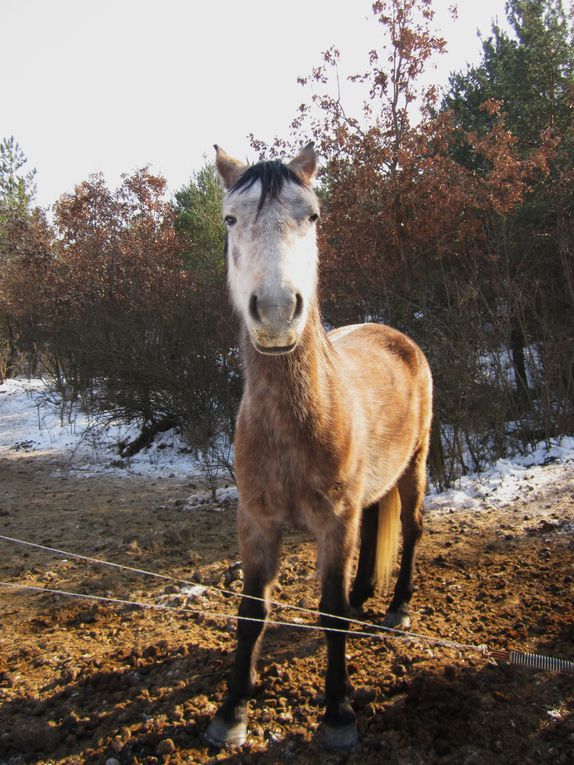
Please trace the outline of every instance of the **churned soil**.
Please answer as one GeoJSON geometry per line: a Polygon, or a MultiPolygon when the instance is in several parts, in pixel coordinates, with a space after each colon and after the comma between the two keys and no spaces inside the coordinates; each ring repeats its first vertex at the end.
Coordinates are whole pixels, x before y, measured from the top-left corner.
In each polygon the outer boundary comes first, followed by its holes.
{"type": "MultiPolygon", "coordinates": [[[[74,477],[64,466],[19,452],[0,463],[0,534],[14,537],[188,580],[188,584],[128,572],[0,541],[0,580],[167,606],[177,610],[165,611],[0,587],[0,763],[88,763],[113,765],[169,763],[370,763],[411,764],[570,763],[574,761],[573,675],[538,672],[495,663],[476,651],[447,648],[420,641],[368,638],[349,639],[348,662],[362,743],[351,752],[320,751],[315,739],[322,712],[325,654],[323,634],[290,626],[271,626],[265,635],[257,694],[251,704],[249,741],[237,751],[218,751],[204,742],[204,732],[223,695],[233,656],[237,598],[207,588],[215,585],[235,594],[242,588],[235,532],[235,504],[189,506],[185,499],[199,487],[173,477],[160,480],[129,476],[74,477]]],[[[413,631],[460,642],[531,651],[574,660],[574,466],[570,463],[542,490],[532,491],[503,508],[489,505],[479,511],[461,508],[429,512],[417,568],[417,586],[413,606],[413,631]]],[[[287,533],[276,600],[315,608],[318,601],[314,544],[307,536],[287,533]]],[[[371,622],[381,621],[388,595],[370,600],[364,619],[371,622]]],[[[314,616],[274,609],[273,618],[315,622],[314,616]]]]}

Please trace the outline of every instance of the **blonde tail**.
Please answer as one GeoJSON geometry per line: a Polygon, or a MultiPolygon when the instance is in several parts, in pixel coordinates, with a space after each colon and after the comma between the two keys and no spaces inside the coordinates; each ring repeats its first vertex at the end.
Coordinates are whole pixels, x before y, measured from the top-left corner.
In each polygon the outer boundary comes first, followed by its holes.
{"type": "Polygon", "coordinates": [[[383,593],[388,587],[396,560],[399,544],[401,503],[398,489],[395,485],[379,502],[378,528],[375,570],[375,582],[378,590],[383,593]]]}

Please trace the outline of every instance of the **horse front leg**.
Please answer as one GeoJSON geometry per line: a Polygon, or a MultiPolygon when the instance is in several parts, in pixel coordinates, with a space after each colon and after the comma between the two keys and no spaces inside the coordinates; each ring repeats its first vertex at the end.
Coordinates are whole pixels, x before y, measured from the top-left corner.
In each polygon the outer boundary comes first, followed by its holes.
{"type": "Polygon", "coordinates": [[[350,571],[355,547],[360,510],[335,519],[323,531],[319,544],[322,586],[322,595],[320,603],[321,625],[326,628],[327,654],[327,669],[325,687],[325,697],[326,709],[319,731],[319,741],[322,746],[333,749],[350,748],[358,743],[358,735],[355,714],[349,702],[349,686],[346,664],[346,631],[349,625],[347,617],[349,613],[349,587],[350,571]],[[343,632],[333,632],[328,629],[343,630],[343,632]]]}
{"type": "Polygon", "coordinates": [[[265,622],[269,608],[267,602],[271,585],[277,573],[280,542],[280,529],[274,525],[260,526],[255,519],[239,509],[238,514],[238,523],[241,557],[244,576],[243,594],[250,597],[243,597],[240,604],[237,632],[237,646],[233,671],[229,680],[226,698],[207,729],[206,737],[209,742],[217,746],[240,746],[245,742],[247,734],[247,706],[254,689],[256,678],[255,666],[265,622]]]}

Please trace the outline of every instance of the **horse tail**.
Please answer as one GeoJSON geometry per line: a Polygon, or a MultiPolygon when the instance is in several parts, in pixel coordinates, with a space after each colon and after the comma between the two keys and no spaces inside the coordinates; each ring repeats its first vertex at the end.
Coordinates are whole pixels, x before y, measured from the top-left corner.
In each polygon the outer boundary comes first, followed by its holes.
{"type": "Polygon", "coordinates": [[[375,579],[376,587],[382,592],[387,589],[397,557],[399,543],[401,502],[398,489],[394,485],[379,502],[378,526],[375,568],[375,579]]]}

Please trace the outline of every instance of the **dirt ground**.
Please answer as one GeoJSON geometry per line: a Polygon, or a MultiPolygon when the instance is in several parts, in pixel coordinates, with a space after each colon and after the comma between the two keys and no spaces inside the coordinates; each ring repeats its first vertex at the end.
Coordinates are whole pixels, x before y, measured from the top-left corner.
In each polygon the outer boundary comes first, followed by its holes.
{"type": "MultiPolygon", "coordinates": [[[[57,595],[0,589],[0,763],[106,763],[112,765],[138,763],[362,763],[419,764],[570,763],[574,761],[573,675],[536,672],[493,663],[474,651],[463,653],[418,642],[358,638],[349,640],[348,659],[362,743],[352,752],[332,753],[319,750],[315,738],[322,711],[325,653],[322,633],[285,627],[268,628],[261,661],[259,689],[251,705],[249,740],[240,750],[230,752],[211,749],[202,738],[210,718],[222,698],[235,647],[234,622],[204,612],[236,613],[237,599],[200,588],[210,584],[240,591],[234,505],[186,509],[185,499],[198,487],[175,478],[156,480],[123,476],[75,477],[53,463],[18,452],[0,463],[0,533],[190,580],[194,587],[78,561],[0,541],[0,580],[199,610],[199,615],[69,599],[57,595]]],[[[414,631],[467,643],[532,651],[574,660],[574,465],[569,465],[542,492],[532,491],[505,508],[429,512],[419,560],[413,612],[414,631]]],[[[277,599],[315,608],[318,598],[313,541],[299,533],[287,533],[277,599]]],[[[364,619],[375,622],[384,614],[386,597],[371,600],[364,619]]],[[[274,610],[274,618],[290,618],[290,612],[274,610]]]]}

